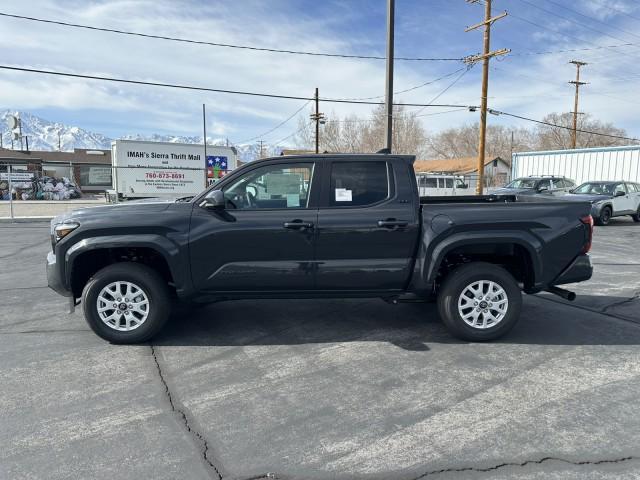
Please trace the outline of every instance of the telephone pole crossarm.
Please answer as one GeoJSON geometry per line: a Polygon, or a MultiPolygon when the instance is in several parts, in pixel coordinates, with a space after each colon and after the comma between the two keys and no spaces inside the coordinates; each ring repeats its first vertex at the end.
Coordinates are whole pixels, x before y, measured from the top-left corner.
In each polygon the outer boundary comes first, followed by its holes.
{"type": "Polygon", "coordinates": [[[466,64],[473,64],[488,58],[491,58],[497,56],[505,55],[511,52],[511,49],[505,48],[504,49],[496,50],[492,52],[485,54],[481,54],[468,56],[463,58],[463,62],[466,64]]]}
{"type": "Polygon", "coordinates": [[[506,11],[501,14],[479,23],[473,25],[466,28],[464,32],[469,32],[486,25],[491,25],[496,21],[507,16],[508,14],[506,11]]]}

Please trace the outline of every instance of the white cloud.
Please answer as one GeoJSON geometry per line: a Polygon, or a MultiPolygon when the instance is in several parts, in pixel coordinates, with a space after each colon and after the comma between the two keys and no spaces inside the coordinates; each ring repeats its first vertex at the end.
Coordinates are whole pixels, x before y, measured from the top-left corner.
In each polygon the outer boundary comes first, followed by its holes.
{"type": "MultiPolygon", "coordinates": [[[[237,90],[311,96],[316,85],[326,97],[365,97],[384,94],[384,62],[287,55],[185,44],[47,25],[3,18],[0,24],[3,63],[83,73],[237,90]]],[[[207,2],[175,2],[167,0],[68,1],[38,0],[29,1],[5,0],[3,9],[14,13],[127,30],[237,44],[284,47],[300,50],[356,53],[376,42],[360,33],[341,28],[342,17],[324,18],[285,15],[279,1],[207,2]]],[[[100,111],[111,114],[106,135],[147,132],[199,135],[201,128],[201,104],[207,104],[209,130],[238,141],[266,131],[298,109],[304,102],[67,79],[5,72],[0,75],[0,107],[38,110],[45,108],[100,111]],[[113,126],[115,115],[122,126],[113,126]]],[[[592,63],[584,69],[585,79],[591,84],[583,89],[583,109],[629,129],[631,134],[638,125],[629,103],[638,101],[633,82],[610,83],[633,69],[639,50],[631,48],[535,56],[515,56],[503,62],[491,62],[500,69],[491,72],[490,99],[491,106],[539,118],[552,111],[568,111],[571,107],[570,81],[575,71],[567,62],[575,56],[592,63]],[[615,100],[612,95],[629,101],[615,100]]],[[[579,45],[551,32],[527,28],[511,38],[502,38],[499,46],[510,46],[517,52],[593,46],[587,43],[579,45]]],[[[396,62],[396,91],[411,87],[459,68],[456,63],[396,62]]],[[[439,99],[438,103],[478,104],[480,95],[480,67],[475,68],[439,99]]],[[[455,77],[397,96],[404,102],[423,103],[440,93],[455,77]]],[[[477,115],[463,113],[424,118],[425,126],[432,131],[477,119],[477,115]]],[[[373,107],[342,104],[321,105],[324,113],[367,115],[373,107]]],[[[594,10],[604,3],[632,13],[629,1],[589,0],[583,4],[595,15],[606,15],[594,10]]],[[[609,46],[613,40],[586,30],[578,32],[592,43],[609,46]]],[[[270,135],[275,141],[296,129],[296,120],[270,135]]],[[[616,25],[634,32],[632,19],[617,14],[616,25]]],[[[549,21],[549,27],[574,34],[575,25],[549,21]]],[[[345,18],[354,13],[348,1],[338,9],[345,18]]],[[[415,53],[424,57],[429,46],[416,46],[415,53]]],[[[490,121],[511,122],[504,118],[490,121]]],[[[439,111],[427,108],[424,113],[439,111]]]]}

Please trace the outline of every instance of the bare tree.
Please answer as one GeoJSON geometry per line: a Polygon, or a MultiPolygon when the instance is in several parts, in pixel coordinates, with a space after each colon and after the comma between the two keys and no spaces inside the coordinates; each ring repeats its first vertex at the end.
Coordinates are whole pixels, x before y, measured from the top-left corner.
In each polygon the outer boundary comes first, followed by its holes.
{"type": "MultiPolygon", "coordinates": [[[[418,159],[474,157],[478,155],[478,123],[464,125],[447,129],[436,134],[428,135],[417,117],[400,105],[394,108],[394,122],[393,139],[394,151],[416,155],[418,159]]],[[[385,112],[383,106],[378,106],[370,118],[362,118],[352,115],[341,119],[334,113],[330,114],[328,121],[321,129],[320,151],[355,153],[374,152],[384,147],[385,131],[385,112]]],[[[571,131],[566,128],[561,128],[545,125],[539,125],[531,129],[493,125],[489,125],[487,129],[486,153],[488,157],[500,157],[510,162],[512,152],[563,149],[571,148],[571,131]]],[[[593,118],[587,114],[579,118],[578,129],[592,132],[625,137],[625,130],[593,118]]],[[[630,141],[618,138],[578,132],[578,147],[616,146],[629,144],[630,141]]],[[[307,119],[301,119],[295,141],[298,148],[313,149],[315,140],[315,128],[307,119]]],[[[563,127],[572,127],[572,117],[569,113],[561,114],[553,113],[543,118],[546,122],[563,127]]]]}
{"type": "MultiPolygon", "coordinates": [[[[478,123],[448,129],[428,137],[428,157],[433,158],[450,158],[473,157],[478,155],[478,123]]],[[[499,125],[489,125],[487,129],[486,152],[487,157],[500,157],[509,162],[512,151],[531,150],[535,144],[532,132],[523,128],[509,128],[499,125]]]]}
{"type": "MultiPolygon", "coordinates": [[[[571,137],[572,133],[570,129],[573,125],[573,117],[571,113],[552,113],[544,117],[543,121],[567,128],[558,128],[546,125],[539,125],[536,130],[537,142],[537,149],[543,150],[567,149],[571,148],[571,137]]],[[[627,136],[625,129],[615,127],[612,123],[606,123],[593,118],[590,114],[579,115],[577,129],[586,131],[618,136],[627,136]]],[[[577,148],[602,147],[628,145],[631,141],[622,139],[577,131],[577,148]]]]}
{"type": "MultiPolygon", "coordinates": [[[[340,119],[335,113],[330,114],[325,125],[321,127],[320,138],[320,151],[355,153],[368,153],[378,151],[384,147],[385,131],[385,115],[384,106],[380,105],[375,109],[370,118],[362,118],[352,115],[340,119]]],[[[426,133],[419,120],[402,105],[394,106],[393,145],[394,151],[423,157],[426,152],[426,133]]],[[[315,141],[315,131],[313,125],[300,118],[299,123],[299,130],[295,137],[294,142],[299,148],[312,149],[315,141]]]]}

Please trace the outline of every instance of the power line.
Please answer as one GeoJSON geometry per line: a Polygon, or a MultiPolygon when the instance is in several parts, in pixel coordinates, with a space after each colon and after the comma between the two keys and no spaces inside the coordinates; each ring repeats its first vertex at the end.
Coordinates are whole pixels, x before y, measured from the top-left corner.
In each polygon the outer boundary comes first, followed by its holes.
{"type": "Polygon", "coordinates": [[[417,111],[415,113],[416,116],[423,111],[426,107],[431,106],[436,106],[432,103],[434,102],[443,95],[456,84],[473,68],[474,64],[469,65],[463,72],[439,93],[434,97],[425,105],[417,111]]]}
{"type": "MultiPolygon", "coordinates": [[[[149,86],[173,88],[197,91],[202,91],[270,98],[296,100],[314,100],[314,97],[308,97],[263,93],[233,90],[194,86],[181,84],[176,84],[157,82],[153,82],[101,76],[78,74],[50,70],[46,70],[0,65],[0,69],[6,70],[66,77],[122,83],[149,86]]],[[[346,100],[335,98],[321,98],[322,101],[332,103],[360,104],[365,105],[383,105],[383,102],[346,100]]],[[[403,103],[404,106],[419,107],[426,107],[431,106],[435,107],[468,108],[468,105],[438,104],[429,104],[403,103]]]]}
{"type": "Polygon", "coordinates": [[[640,17],[637,17],[630,14],[617,7],[615,7],[605,2],[606,3],[600,3],[602,2],[595,0],[591,0],[595,3],[604,8],[617,12],[621,14],[629,17],[635,20],[640,21],[640,17]]]}
{"type": "Polygon", "coordinates": [[[309,121],[289,135],[283,138],[282,139],[272,143],[272,145],[278,146],[278,144],[279,144],[299,133],[313,123],[313,121],[309,121]]]}
{"type": "MultiPolygon", "coordinates": [[[[260,51],[275,53],[312,56],[361,59],[386,60],[385,56],[340,54],[280,49],[230,44],[159,35],[93,26],[26,16],[11,14],[4,12],[0,12],[0,16],[16,19],[51,24],[68,27],[133,36],[170,41],[210,46],[260,51]]],[[[395,60],[410,61],[462,61],[462,58],[433,58],[411,57],[395,57],[395,60]]]]}
{"type": "MultiPolygon", "coordinates": [[[[624,43],[622,44],[608,45],[602,46],[579,48],[559,50],[544,51],[532,52],[530,51],[511,53],[510,56],[522,56],[545,55],[550,54],[573,53],[578,52],[593,51],[605,49],[625,47],[633,46],[634,47],[640,46],[640,44],[634,43],[624,43]]],[[[519,17],[514,17],[519,19],[519,17]]]]}
{"type": "MultiPolygon", "coordinates": [[[[503,115],[535,123],[563,129],[573,131],[573,128],[541,120],[538,120],[523,116],[502,111],[493,109],[490,109],[489,112],[496,115],[503,115]]],[[[582,133],[613,138],[628,140],[635,142],[640,142],[640,139],[632,137],[623,136],[590,131],[581,129],[576,129],[577,132],[582,133]]]]}
{"type": "Polygon", "coordinates": [[[616,30],[622,33],[636,37],[640,39],[640,35],[621,29],[622,28],[612,26],[611,24],[603,21],[582,13],[580,11],[567,7],[556,1],[552,0],[548,0],[546,1],[568,11],[594,22],[604,25],[613,30],[616,30]]]}
{"type": "Polygon", "coordinates": [[[627,41],[625,40],[598,29],[594,28],[576,20],[557,14],[557,13],[539,6],[536,4],[527,0],[518,0],[521,2],[531,6],[540,10],[548,14],[582,27],[603,35],[608,36],[619,41],[627,41]]]}
{"type": "Polygon", "coordinates": [[[293,118],[307,106],[311,101],[307,101],[298,109],[291,115],[274,127],[267,131],[259,135],[255,136],[251,138],[237,143],[245,143],[250,142],[259,138],[261,138],[273,132],[288,122],[293,118]]]}
{"type": "MultiPolygon", "coordinates": [[[[463,67],[443,76],[409,88],[402,90],[394,92],[394,95],[410,92],[423,87],[437,82],[444,79],[452,76],[466,69],[466,67],[463,67]]],[[[378,98],[384,98],[386,95],[377,95],[377,96],[354,98],[346,98],[342,100],[370,100],[378,98]]]]}

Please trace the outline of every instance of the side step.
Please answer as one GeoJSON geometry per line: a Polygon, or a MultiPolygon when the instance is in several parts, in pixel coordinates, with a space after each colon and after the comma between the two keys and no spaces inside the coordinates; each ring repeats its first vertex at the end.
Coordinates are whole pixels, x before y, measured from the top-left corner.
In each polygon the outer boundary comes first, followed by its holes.
{"type": "Polygon", "coordinates": [[[383,300],[388,303],[392,304],[407,303],[428,303],[430,300],[427,298],[417,295],[413,293],[407,293],[391,297],[384,297],[383,300]]]}

